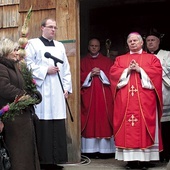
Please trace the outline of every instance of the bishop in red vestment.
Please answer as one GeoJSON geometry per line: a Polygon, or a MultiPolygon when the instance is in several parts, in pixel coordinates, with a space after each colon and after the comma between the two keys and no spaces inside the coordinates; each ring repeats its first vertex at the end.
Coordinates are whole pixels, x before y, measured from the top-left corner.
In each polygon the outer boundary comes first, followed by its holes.
{"type": "Polygon", "coordinates": [[[162,150],[162,143],[160,127],[160,120],[162,113],[162,68],[159,60],[153,54],[148,54],[142,50],[143,41],[141,36],[137,33],[131,33],[128,37],[127,41],[130,51],[130,52],[124,55],[117,57],[115,62],[110,71],[110,75],[113,98],[114,102],[113,123],[115,145],[117,149],[115,158],[119,160],[130,161],[142,161],[159,160],[159,157],[155,157],[155,155],[160,156],[157,154],[150,156],[146,156],[145,150],[154,148],[158,145],[158,152],[162,150]],[[120,156],[121,150],[128,151],[124,153],[120,156]],[[141,154],[134,155],[140,152],[141,150],[141,154]],[[128,152],[132,154],[127,155],[128,152]],[[158,136],[158,140],[156,141],[157,136],[158,136]]]}

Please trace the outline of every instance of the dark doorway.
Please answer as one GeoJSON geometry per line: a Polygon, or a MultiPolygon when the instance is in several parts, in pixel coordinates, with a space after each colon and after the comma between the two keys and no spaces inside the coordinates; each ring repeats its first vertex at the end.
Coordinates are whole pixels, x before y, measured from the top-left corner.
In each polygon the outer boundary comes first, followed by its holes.
{"type": "Polygon", "coordinates": [[[131,32],[138,32],[144,36],[149,28],[153,27],[157,28],[159,32],[165,34],[162,43],[162,48],[166,50],[170,50],[170,30],[169,21],[170,23],[169,10],[170,2],[163,0],[156,1],[148,0],[144,0],[140,2],[140,0],[136,1],[120,0],[119,1],[113,0],[81,0],[80,3],[80,32],[81,38],[80,36],[81,44],[81,56],[85,55],[87,51],[88,40],[93,37],[97,37],[101,40],[102,48],[103,53],[105,53],[105,43],[106,39],[110,39],[112,43],[110,48],[118,52],[118,54],[122,54],[127,51],[126,42],[127,35],[131,32]]]}

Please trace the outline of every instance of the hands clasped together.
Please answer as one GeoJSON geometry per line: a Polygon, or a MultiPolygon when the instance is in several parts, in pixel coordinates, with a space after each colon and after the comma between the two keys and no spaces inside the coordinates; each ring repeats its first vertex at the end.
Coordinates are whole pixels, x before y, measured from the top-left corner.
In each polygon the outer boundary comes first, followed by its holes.
{"type": "Polygon", "coordinates": [[[135,71],[139,73],[140,73],[140,68],[137,62],[133,59],[130,63],[128,69],[129,74],[131,71],[135,71]]]}
{"type": "Polygon", "coordinates": [[[95,76],[99,76],[100,74],[100,69],[96,67],[92,69],[91,73],[91,77],[95,76]]]}

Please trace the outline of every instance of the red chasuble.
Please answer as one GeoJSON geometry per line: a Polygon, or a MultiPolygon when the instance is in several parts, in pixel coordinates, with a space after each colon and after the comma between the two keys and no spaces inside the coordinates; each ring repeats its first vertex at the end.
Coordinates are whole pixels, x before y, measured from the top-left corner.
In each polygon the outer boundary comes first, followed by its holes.
{"type": "Polygon", "coordinates": [[[97,76],[94,76],[91,81],[91,86],[89,87],[82,87],[82,85],[84,82],[87,76],[92,70],[93,68],[97,67],[104,72],[108,79],[109,79],[109,72],[110,68],[113,64],[112,60],[109,58],[100,54],[95,58],[91,58],[93,57],[91,55],[87,55],[87,56],[81,59],[81,67],[80,65],[81,70],[81,133],[82,137],[89,138],[109,138],[114,135],[113,134],[112,120],[113,108],[113,97],[112,97],[110,85],[106,84],[102,84],[101,77],[97,76]]]}
{"type": "Polygon", "coordinates": [[[143,149],[148,148],[153,145],[155,140],[156,120],[156,115],[158,111],[159,138],[159,149],[162,150],[162,141],[160,127],[160,120],[162,113],[162,68],[159,59],[153,55],[144,52],[141,54],[128,54],[117,57],[115,62],[113,66],[111,67],[110,71],[110,75],[112,91],[114,100],[114,104],[113,123],[114,133],[115,145],[120,148],[138,149],[143,149]],[[131,71],[130,78],[127,85],[117,90],[117,85],[119,82],[121,76],[124,69],[128,68],[129,64],[132,59],[136,60],[139,65],[146,73],[150,79],[151,83],[154,87],[154,89],[147,89],[142,87],[141,80],[141,75],[135,71],[131,71]]]}

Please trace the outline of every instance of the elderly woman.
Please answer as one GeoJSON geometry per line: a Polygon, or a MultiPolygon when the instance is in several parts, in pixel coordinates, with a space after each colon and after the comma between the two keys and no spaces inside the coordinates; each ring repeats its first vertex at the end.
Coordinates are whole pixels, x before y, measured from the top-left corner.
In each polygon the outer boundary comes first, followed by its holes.
{"type": "MultiPolygon", "coordinates": [[[[30,105],[25,108],[21,110],[17,111],[17,115],[12,119],[2,119],[3,123],[0,123],[0,130],[3,131],[4,138],[9,151],[10,156],[12,165],[11,170],[40,170],[39,160],[38,157],[35,137],[34,122],[39,119],[36,117],[33,105],[30,105]],[[4,128],[3,126],[4,123],[4,128]]],[[[0,109],[4,106],[13,102],[17,97],[22,96],[27,93],[24,88],[24,79],[21,71],[18,66],[19,66],[18,62],[19,57],[18,52],[18,44],[9,39],[5,38],[0,41],[0,81],[0,109]]]]}

